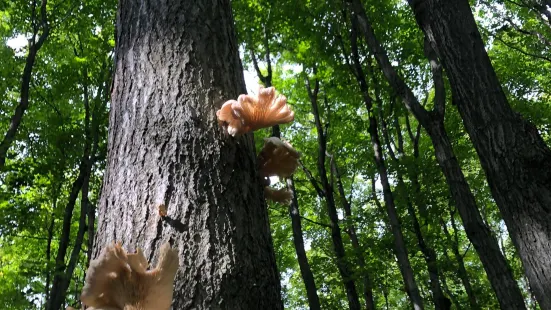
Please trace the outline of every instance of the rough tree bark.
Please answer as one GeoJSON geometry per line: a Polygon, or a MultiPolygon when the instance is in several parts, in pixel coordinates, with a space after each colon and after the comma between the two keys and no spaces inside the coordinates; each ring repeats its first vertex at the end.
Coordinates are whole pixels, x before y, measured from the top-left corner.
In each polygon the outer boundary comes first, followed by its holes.
{"type": "Polygon", "coordinates": [[[12,143],[15,139],[19,126],[23,119],[24,114],[29,105],[30,84],[32,76],[32,72],[36,58],[38,52],[50,34],[50,30],[47,18],[47,0],[42,0],[40,7],[40,21],[36,15],[36,1],[33,1],[33,5],[31,17],[31,21],[33,32],[32,36],[29,40],[29,51],[26,60],[22,76],[20,95],[20,100],[13,115],[8,129],[0,143],[0,170],[4,169],[7,153],[12,143]],[[37,34],[41,29],[41,35],[37,34]]]}
{"type": "Polygon", "coordinates": [[[409,258],[407,249],[402,231],[401,221],[397,212],[393,195],[390,185],[379,134],[377,121],[373,111],[373,103],[363,69],[360,61],[357,42],[357,32],[358,20],[354,15],[352,16],[351,39],[351,43],[353,66],[353,73],[357,79],[369,117],[369,133],[374,154],[374,161],[381,180],[381,184],[383,188],[383,195],[392,233],[394,238],[395,253],[404,282],[406,291],[415,310],[420,310],[424,309],[423,300],[416,282],[409,258]]]}
{"type": "Polygon", "coordinates": [[[453,98],[468,133],[477,152],[484,170],[493,196],[501,212],[514,244],[518,250],[526,273],[542,309],[551,309],[551,206],[551,150],[544,142],[535,126],[512,110],[490,61],[467,0],[442,1],[438,0],[408,0],[416,19],[442,63],[450,82],[453,98]]]}
{"type": "MultiPolygon", "coordinates": [[[[343,243],[335,201],[333,193],[333,188],[329,182],[327,175],[327,170],[325,166],[327,141],[327,132],[323,127],[320,117],[318,107],[318,97],[320,86],[319,79],[315,78],[314,87],[311,87],[310,80],[306,75],[305,80],[309,98],[311,102],[317,134],[318,144],[318,150],[317,167],[323,189],[316,189],[319,195],[325,198],[327,209],[331,224],[331,236],[334,250],[336,256],[337,266],[343,282],[347,296],[349,307],[352,310],[359,310],[361,308],[352,270],[347,260],[343,243]]],[[[314,76],[316,73],[316,68],[314,65],[313,70],[314,76]]]]}
{"type": "Polygon", "coordinates": [[[110,117],[107,168],[98,209],[98,228],[94,253],[96,258],[104,246],[114,241],[121,241],[126,249],[133,251],[139,246],[152,262],[157,249],[164,241],[170,241],[180,253],[180,267],[174,282],[173,309],[282,309],[280,286],[261,183],[257,172],[252,133],[236,139],[224,134],[217,121],[215,112],[226,101],[246,92],[233,26],[230,1],[170,1],[158,2],[120,0],[117,19],[115,70],[110,117]],[[168,216],[161,218],[157,209],[162,204],[168,209],[168,216]]]}
{"type": "Polygon", "coordinates": [[[357,16],[361,30],[367,42],[368,47],[376,59],[385,77],[398,96],[400,96],[405,106],[415,117],[427,132],[433,145],[438,163],[442,170],[450,189],[453,198],[456,204],[468,237],[473,244],[479,256],[500,304],[503,309],[525,309],[524,299],[509,267],[499,248],[498,244],[491,231],[483,221],[473,195],[462,171],[444,127],[445,103],[446,98],[441,66],[434,54],[433,50],[427,43],[425,51],[432,67],[435,90],[435,99],[434,110],[429,112],[422,106],[411,90],[392,66],[387,54],[378,41],[360,0],[347,0],[352,14],[357,16]]]}

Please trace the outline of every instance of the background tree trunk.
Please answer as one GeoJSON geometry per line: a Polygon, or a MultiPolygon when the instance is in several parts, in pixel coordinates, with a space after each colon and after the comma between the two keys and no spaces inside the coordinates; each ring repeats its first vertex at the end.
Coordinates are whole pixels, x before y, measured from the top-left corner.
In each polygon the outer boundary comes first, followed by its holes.
{"type": "Polygon", "coordinates": [[[104,246],[114,241],[122,241],[125,248],[131,251],[140,246],[148,259],[153,260],[159,246],[169,240],[180,253],[180,267],[175,280],[173,309],[282,309],[279,282],[265,204],[256,164],[252,133],[236,139],[224,134],[218,124],[215,113],[225,101],[246,92],[234,32],[230,1],[169,1],[160,3],[120,0],[117,21],[115,72],[110,117],[107,169],[98,210],[98,229],[94,253],[96,258],[104,246]],[[156,208],[164,203],[169,214],[161,219],[156,208]]]}
{"type": "Polygon", "coordinates": [[[458,267],[457,274],[461,280],[464,287],[469,300],[469,304],[472,310],[476,310],[480,309],[476,296],[470,282],[468,273],[466,269],[463,257],[459,251],[458,244],[459,246],[459,241],[454,216],[454,212],[450,212],[450,220],[454,233],[453,239],[447,228],[447,223],[441,218],[441,225],[445,236],[449,245],[451,245],[451,249],[457,262],[458,267]]]}
{"type": "Polygon", "coordinates": [[[354,68],[353,72],[359,84],[363,100],[369,116],[369,132],[371,145],[373,149],[375,165],[380,177],[387,214],[389,219],[390,227],[394,240],[394,250],[402,277],[404,281],[405,288],[412,304],[412,308],[416,310],[420,310],[424,309],[424,305],[414,274],[409,258],[407,248],[403,234],[401,222],[396,208],[394,199],[389,180],[381,143],[378,131],[378,126],[373,109],[373,103],[359,58],[357,42],[357,26],[358,22],[355,16],[352,16],[351,39],[352,59],[354,68]]]}
{"type": "Polygon", "coordinates": [[[445,92],[440,65],[431,48],[425,50],[431,64],[435,86],[435,109],[429,112],[421,105],[409,87],[399,75],[391,64],[387,54],[378,41],[360,0],[350,0],[350,7],[353,13],[358,16],[360,28],[384,75],[397,94],[401,97],[407,109],[412,113],[427,132],[434,147],[436,159],[442,170],[456,204],[468,237],[473,244],[479,256],[500,304],[503,309],[525,309],[523,297],[506,260],[499,248],[497,241],[488,226],[484,223],[477,207],[475,198],[471,191],[455,155],[450,141],[444,127],[445,101],[445,92]]]}
{"type": "Polygon", "coordinates": [[[356,257],[356,261],[361,271],[361,276],[363,281],[362,291],[365,302],[365,308],[368,310],[374,310],[375,306],[373,292],[373,287],[370,275],[366,265],[366,261],[364,255],[364,251],[361,245],[356,231],[355,220],[352,214],[352,207],[349,199],[347,199],[339,170],[337,166],[336,160],[333,155],[330,160],[331,164],[331,170],[336,179],[337,188],[340,195],[345,217],[344,221],[346,224],[346,231],[350,239],[350,241],[356,257]]]}
{"type": "MultiPolygon", "coordinates": [[[[347,259],[341,233],[336,205],[333,193],[333,187],[330,183],[327,176],[327,170],[325,166],[327,143],[327,130],[323,128],[320,117],[318,107],[318,97],[320,86],[319,79],[315,78],[314,86],[312,89],[308,75],[305,79],[308,96],[310,100],[314,117],[318,143],[318,154],[317,163],[318,173],[320,177],[323,191],[318,190],[318,193],[322,192],[326,202],[327,210],[331,224],[331,237],[336,258],[337,266],[344,285],[348,301],[349,309],[353,310],[357,310],[361,309],[359,298],[352,269],[347,259]]],[[[314,77],[317,73],[316,66],[314,66],[313,71],[314,77]]]]}
{"type": "Polygon", "coordinates": [[[293,237],[293,241],[301,274],[304,282],[308,300],[308,304],[311,310],[321,309],[321,305],[318,297],[316,284],[306,253],[304,243],[302,225],[299,207],[294,184],[292,176],[286,180],[287,187],[293,192],[293,198],[289,207],[289,213],[291,221],[293,237]]]}
{"type": "Polygon", "coordinates": [[[502,214],[514,244],[518,250],[531,285],[542,309],[551,309],[551,241],[551,151],[539,134],[537,128],[512,110],[492,66],[476,24],[468,0],[446,1],[435,1],[409,0],[416,18],[441,61],[449,78],[454,101],[463,120],[466,129],[480,158],[481,164],[486,174],[492,194],[502,214]]]}
{"type": "MultiPolygon", "coordinates": [[[[77,265],[83,242],[86,229],[86,220],[89,202],[88,197],[90,175],[96,159],[95,154],[99,145],[91,144],[96,142],[91,135],[97,135],[98,126],[91,127],[91,123],[92,113],[90,109],[88,73],[87,69],[83,68],[83,100],[85,111],[84,125],[85,141],[82,155],[79,166],[79,172],[77,177],[72,184],[70,195],[66,206],[64,210],[62,228],[59,245],[56,257],[56,264],[52,287],[46,307],[47,310],[54,310],[61,309],[64,304],[74,271],[77,265]],[[70,253],[68,262],[66,265],[66,256],[69,249],[71,237],[71,228],[73,213],[79,192],[81,192],[80,209],[80,214],[78,224],[78,228],[73,247],[70,253]]],[[[98,98],[103,99],[100,91],[98,98]]],[[[97,114],[93,116],[97,119],[97,114]]]]}
{"type": "Polygon", "coordinates": [[[34,32],[29,40],[28,49],[29,49],[22,76],[20,95],[20,100],[11,119],[9,127],[0,143],[0,171],[4,168],[8,150],[16,137],[18,129],[23,119],[23,117],[29,105],[30,89],[33,68],[35,63],[38,52],[41,48],[50,34],[50,30],[47,17],[47,0],[42,0],[39,8],[40,14],[40,21],[35,13],[39,10],[36,9],[37,1],[33,1],[33,8],[31,16],[31,22],[34,32]],[[41,35],[37,34],[39,29],[41,30],[41,35]]]}
{"type": "MultiPolygon", "coordinates": [[[[378,86],[377,82],[374,77],[371,64],[369,64],[369,70],[373,77],[375,90],[375,96],[378,106],[378,115],[381,125],[382,134],[389,156],[396,167],[395,170],[397,181],[397,191],[403,198],[410,218],[412,222],[413,230],[419,247],[427,265],[427,269],[430,281],[430,289],[433,295],[435,310],[448,309],[449,301],[444,295],[442,290],[436,252],[426,241],[421,229],[421,225],[415,209],[412,202],[412,198],[404,181],[404,172],[401,166],[400,160],[406,156],[404,149],[403,137],[398,122],[397,110],[394,113],[394,120],[398,143],[396,149],[401,159],[396,156],[392,145],[397,145],[391,141],[386,121],[383,114],[382,100],[379,95],[378,86]]],[[[412,192],[416,194],[414,197],[422,218],[426,219],[426,212],[420,212],[425,209],[420,186],[416,186],[412,192]]],[[[418,149],[418,144],[420,132],[418,127],[415,135],[411,132],[411,143],[413,144],[414,152],[418,149]]],[[[414,172],[410,172],[412,184],[418,183],[418,175],[414,172]]],[[[409,167],[407,169],[414,170],[409,167]]],[[[408,164],[401,164],[405,166],[408,164]]]]}

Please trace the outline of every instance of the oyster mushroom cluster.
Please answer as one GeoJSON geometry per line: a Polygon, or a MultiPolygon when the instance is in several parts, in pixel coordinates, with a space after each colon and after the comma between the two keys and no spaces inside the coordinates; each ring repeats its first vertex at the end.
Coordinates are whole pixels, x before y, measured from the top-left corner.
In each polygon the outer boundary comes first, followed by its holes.
{"type": "Polygon", "coordinates": [[[287,142],[285,142],[276,137],[272,137],[264,139],[265,143],[261,151],[258,156],[258,163],[261,177],[266,178],[272,176],[276,176],[282,178],[288,178],[294,173],[298,166],[298,159],[300,158],[300,154],[287,142]]]}
{"type": "MultiPolygon", "coordinates": [[[[272,137],[264,139],[265,143],[260,153],[259,153],[257,161],[261,178],[264,180],[265,184],[270,185],[270,177],[275,176],[282,178],[288,178],[295,172],[299,164],[300,155],[288,142],[283,141],[276,137],[272,137]]],[[[292,191],[286,188],[280,189],[279,190],[266,186],[264,192],[265,197],[273,201],[285,204],[290,204],[292,197],[292,191]]]]}
{"type": "Polygon", "coordinates": [[[86,275],[85,284],[80,298],[83,304],[92,310],[167,310],[171,307],[173,291],[173,283],[179,264],[178,254],[167,242],[161,246],[157,266],[153,269],[147,270],[149,264],[142,251],[138,248],[136,253],[128,253],[122,248],[121,244],[117,243],[105,247],[99,257],[91,262],[86,275]]]}
{"type": "Polygon", "coordinates": [[[285,96],[280,95],[276,97],[275,87],[271,87],[265,88],[261,86],[257,96],[241,94],[237,100],[230,100],[224,103],[220,110],[216,113],[220,124],[226,129],[228,133],[234,137],[252,131],[290,122],[294,120],[294,112],[290,110],[285,96]]]}
{"type": "MultiPolygon", "coordinates": [[[[276,92],[274,87],[265,88],[260,86],[257,96],[249,95],[240,95],[237,100],[230,100],[224,103],[220,110],[216,113],[220,125],[232,136],[238,136],[256,130],[290,122],[294,120],[294,112],[288,107],[286,97],[282,95],[276,96],[276,92]]],[[[290,204],[294,194],[287,188],[277,189],[270,187],[270,177],[288,178],[294,173],[298,166],[299,153],[287,142],[282,141],[277,137],[265,138],[265,143],[258,157],[258,169],[261,177],[265,184],[264,193],[265,198],[284,204],[290,204]]]]}

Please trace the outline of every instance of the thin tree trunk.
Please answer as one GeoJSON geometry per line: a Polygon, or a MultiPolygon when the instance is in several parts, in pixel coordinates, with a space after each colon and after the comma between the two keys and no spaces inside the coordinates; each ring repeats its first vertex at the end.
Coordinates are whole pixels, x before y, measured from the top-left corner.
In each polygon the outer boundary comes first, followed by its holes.
{"type": "MultiPolygon", "coordinates": [[[[64,300],[67,287],[62,286],[65,280],[64,278],[71,275],[66,274],[65,257],[69,246],[70,232],[72,221],[72,215],[77,198],[86,177],[88,160],[86,157],[87,152],[85,146],[85,154],[82,158],[77,179],[73,182],[67,205],[66,206],[64,212],[61,236],[55,262],[55,274],[50,295],[50,302],[47,308],[49,310],[56,310],[60,308],[64,300]]],[[[80,220],[79,222],[79,230],[80,228],[80,220]]]]}
{"type": "MultiPolygon", "coordinates": [[[[321,306],[317,292],[315,281],[306,253],[304,245],[302,225],[298,201],[296,194],[293,177],[291,176],[286,181],[286,185],[293,195],[288,211],[291,219],[293,237],[293,241],[297,258],[307,294],[309,308],[312,310],[321,309],[321,306]]],[[[272,135],[280,138],[281,132],[278,124],[272,127],[272,135]]],[[[271,83],[271,69],[268,76],[270,77],[266,83],[267,84],[271,83]]]]}
{"type": "MultiPolygon", "coordinates": [[[[551,309],[551,238],[551,151],[539,134],[537,128],[512,110],[492,66],[476,24],[468,0],[444,1],[410,1],[409,2],[418,23],[425,33],[444,67],[449,78],[453,97],[466,129],[478,154],[493,196],[502,214],[514,244],[518,250],[526,273],[542,309],[551,309]]],[[[514,303],[508,303],[509,310],[516,305],[524,309],[524,303],[516,299],[514,303]]]]}
{"type": "Polygon", "coordinates": [[[435,149],[435,155],[450,188],[451,193],[456,203],[468,237],[473,244],[481,260],[502,309],[525,309],[524,300],[507,262],[500,251],[497,241],[483,221],[472,193],[455,156],[450,141],[444,128],[445,92],[441,68],[430,47],[426,45],[425,51],[430,61],[435,82],[435,109],[429,112],[424,109],[406,83],[400,78],[390,62],[386,53],[376,38],[361,2],[357,0],[347,0],[353,13],[359,20],[360,28],[365,37],[369,48],[376,59],[390,85],[402,99],[407,109],[412,113],[427,132],[435,149]]]}
{"type": "MultiPolygon", "coordinates": [[[[249,41],[250,48],[250,52],[253,63],[253,66],[260,80],[266,88],[272,87],[272,71],[269,42],[269,34],[266,25],[264,25],[263,30],[263,36],[265,48],[265,61],[267,65],[267,74],[263,75],[259,65],[259,63],[253,48],[253,43],[249,41]]],[[[276,137],[281,138],[281,133],[279,125],[272,126],[272,136],[276,137]]]]}
{"type": "Polygon", "coordinates": [[[355,252],[356,258],[358,265],[362,271],[363,285],[363,293],[366,304],[366,309],[370,310],[374,310],[375,308],[372,283],[368,272],[366,268],[366,264],[362,249],[356,232],[356,228],[354,224],[354,220],[352,216],[351,205],[346,196],[339,171],[335,159],[331,157],[331,168],[335,176],[339,194],[341,198],[345,213],[345,221],[348,223],[346,231],[349,236],[353,248],[355,252]]]}
{"type": "MultiPolygon", "coordinates": [[[[309,264],[304,245],[302,225],[298,201],[296,194],[293,177],[291,176],[286,181],[286,185],[293,195],[288,211],[291,219],[293,237],[293,241],[297,258],[307,294],[309,308],[312,310],[321,309],[321,306],[318,295],[314,277],[309,264]]],[[[280,138],[281,132],[278,124],[272,127],[272,135],[280,138]]],[[[271,69],[269,73],[266,84],[271,83],[271,69]]],[[[257,73],[261,76],[260,72],[257,73]]]]}
{"type": "Polygon", "coordinates": [[[389,310],[390,309],[389,304],[389,289],[386,282],[387,277],[386,270],[383,270],[383,279],[380,284],[380,288],[383,294],[385,302],[385,309],[389,310]]]}
{"type": "MultiPolygon", "coordinates": [[[[445,296],[442,292],[441,278],[444,282],[444,277],[439,271],[436,252],[433,248],[429,246],[423,241],[421,246],[421,239],[419,239],[421,249],[426,259],[433,292],[438,290],[438,293],[433,296],[441,309],[450,309],[451,303],[450,298],[454,298],[449,294],[449,298],[445,296]]],[[[412,193],[418,193],[414,199],[419,211],[421,217],[426,221],[429,215],[428,214],[426,204],[419,180],[419,170],[417,169],[417,165],[415,165],[409,167],[411,177],[412,189],[412,193]]],[[[419,161],[419,152],[420,124],[418,125],[415,135],[411,130],[408,117],[406,114],[406,122],[412,145],[414,150],[413,155],[415,160],[419,161]]],[[[398,124],[397,119],[396,120],[396,124],[398,124]]]]}
{"type": "MultiPolygon", "coordinates": [[[[302,277],[305,285],[310,310],[321,309],[319,298],[317,294],[317,289],[304,246],[301,218],[293,178],[291,177],[286,180],[286,186],[291,192],[293,196],[288,212],[291,219],[294,246],[302,277]]],[[[252,47],[249,49],[255,70],[259,78],[266,88],[272,87],[272,72],[269,43],[269,34],[266,25],[264,25],[265,61],[267,65],[267,74],[263,75],[260,69],[258,61],[254,51],[252,47]]],[[[281,138],[281,132],[279,124],[272,127],[272,136],[281,138]]],[[[251,46],[253,42],[248,42],[251,46]]]]}
{"type": "Polygon", "coordinates": [[[84,68],[83,94],[85,111],[84,127],[85,137],[84,149],[79,168],[79,174],[73,183],[69,199],[65,209],[62,227],[62,232],[56,259],[56,270],[50,295],[50,301],[47,306],[47,310],[58,310],[63,306],[69,285],[80,254],[81,248],[86,230],[86,225],[88,198],[88,187],[92,166],[95,159],[94,153],[98,145],[92,146],[93,141],[91,129],[91,114],[89,101],[88,78],[88,71],[84,68]],[[79,191],[82,191],[79,222],[77,234],[68,264],[65,266],[65,258],[69,243],[73,212],[76,201],[79,191]]]}
{"type": "MultiPolygon", "coordinates": [[[[311,87],[309,78],[306,76],[306,85],[309,97],[311,102],[317,131],[318,143],[318,159],[317,164],[318,172],[320,176],[329,217],[331,222],[331,235],[336,256],[337,266],[343,282],[347,296],[349,308],[353,310],[358,310],[361,308],[358,295],[351,268],[346,258],[344,246],[339,225],[339,221],[335,202],[333,194],[333,189],[328,179],[325,165],[327,136],[320,119],[317,102],[319,90],[319,81],[316,77],[314,89],[311,87]]],[[[314,65],[314,76],[316,73],[316,68],[314,65]]]]}
{"type": "Polygon", "coordinates": [[[352,15],[352,29],[351,34],[352,56],[355,70],[353,70],[360,86],[363,98],[369,117],[369,132],[374,153],[375,165],[380,176],[383,189],[383,193],[388,216],[389,218],[394,239],[395,248],[395,252],[399,265],[402,276],[404,280],[406,291],[415,310],[424,309],[423,301],[409,260],[407,249],[401,228],[400,220],[396,208],[387,173],[387,169],[384,160],[382,148],[378,132],[377,120],[373,114],[373,101],[369,93],[368,87],[362,67],[359,60],[356,29],[358,20],[352,15]]]}
{"type": "MultiPolygon", "coordinates": [[[[68,264],[62,275],[57,278],[60,279],[56,282],[54,277],[55,294],[53,293],[54,298],[52,298],[51,304],[49,309],[61,309],[64,305],[66,296],[79,258],[86,230],[87,206],[87,198],[81,200],[81,208],[78,225],[78,230],[74,242],[74,246],[71,252],[68,264]]],[[[83,185],[81,194],[88,193],[88,181],[85,181],[83,185]]]]}
{"type": "MultiPolygon", "coordinates": [[[[390,157],[395,164],[398,187],[404,198],[407,210],[413,225],[413,230],[418,242],[419,248],[423,254],[426,263],[430,281],[430,288],[433,294],[434,305],[436,310],[445,309],[449,309],[449,300],[444,296],[440,281],[440,273],[438,269],[438,265],[436,253],[425,241],[418,218],[403,178],[403,172],[399,160],[395,154],[392,147],[387,125],[383,113],[382,100],[379,95],[377,82],[375,79],[375,92],[378,105],[378,115],[380,120],[382,132],[390,157]]],[[[395,115],[395,120],[398,144],[397,151],[401,156],[402,159],[405,155],[403,139],[398,123],[398,117],[395,115]]],[[[420,187],[414,188],[413,193],[417,195],[416,201],[417,205],[420,210],[426,209],[421,197],[423,194],[420,187]]],[[[414,172],[412,173],[412,183],[418,182],[418,175],[414,172]]],[[[411,137],[415,149],[418,142],[419,136],[411,137]]],[[[370,73],[373,75],[371,68],[371,64],[369,64],[370,73]]]]}
{"type": "Polygon", "coordinates": [[[289,207],[289,213],[291,220],[293,236],[293,240],[301,273],[306,289],[309,307],[312,310],[321,309],[321,307],[313,274],[310,267],[304,246],[300,211],[293,180],[292,177],[287,180],[287,187],[293,192],[293,198],[290,206],[289,207]]]}
{"type": "Polygon", "coordinates": [[[95,233],[94,235],[95,221],[95,207],[93,204],[89,203],[87,209],[87,229],[88,227],[87,236],[88,234],[87,251],[86,268],[88,268],[91,260],[92,260],[93,251],[94,239],[95,233]]]}
{"type": "MultiPolygon", "coordinates": [[[[53,238],[53,234],[55,221],[55,216],[53,211],[51,214],[51,218],[50,222],[48,226],[47,235],[46,260],[46,264],[47,268],[46,272],[45,295],[45,304],[48,304],[50,300],[50,295],[51,273],[50,265],[51,257],[51,246],[53,238]]],[[[56,210],[57,197],[54,197],[53,210],[56,210]]]]}
{"type": "Polygon", "coordinates": [[[36,8],[33,6],[31,19],[32,27],[34,31],[29,43],[29,50],[22,76],[22,80],[20,94],[20,100],[11,119],[10,125],[3,139],[0,143],[0,170],[3,170],[5,164],[7,153],[16,136],[17,131],[29,104],[29,98],[30,84],[32,76],[32,72],[35,62],[37,54],[40,49],[49,35],[50,31],[47,19],[47,0],[42,0],[40,10],[41,19],[37,21],[36,14],[36,8]],[[43,31],[39,36],[38,34],[39,28],[43,31]]]}
{"type": "Polygon", "coordinates": [[[450,298],[450,300],[448,300],[448,309],[452,309],[451,308],[452,301],[455,306],[455,309],[457,310],[461,310],[462,308],[461,304],[454,295],[449,289],[445,276],[442,276],[442,288],[447,294],[450,298]]]}
{"type": "MultiPolygon", "coordinates": [[[[51,288],[52,272],[55,277],[55,268],[51,269],[52,242],[54,237],[56,216],[55,214],[57,211],[59,199],[59,195],[61,191],[61,188],[64,182],[65,158],[62,159],[62,164],[58,166],[58,171],[60,171],[60,178],[58,179],[54,177],[54,181],[51,183],[56,183],[56,187],[54,190],[54,196],[52,205],[53,209],[51,216],[52,216],[48,229],[46,253],[47,268],[48,270],[46,274],[45,297],[45,303],[44,307],[46,310],[51,301],[51,288]]],[[[61,150],[63,155],[64,153],[63,148],[61,150]]],[[[62,145],[57,147],[63,147],[62,145]]]]}
{"type": "MultiPolygon", "coordinates": [[[[91,163],[96,163],[97,158],[102,158],[106,155],[102,152],[100,155],[99,150],[100,122],[104,118],[107,104],[110,100],[110,90],[112,83],[113,71],[112,58],[108,57],[105,62],[103,68],[104,81],[102,86],[100,88],[95,105],[92,121],[93,134],[92,139],[93,146],[92,153],[93,158],[91,163]]],[[[88,203],[88,212],[87,216],[88,220],[87,227],[88,225],[88,230],[87,234],[88,236],[87,251],[86,268],[88,268],[93,256],[94,241],[95,235],[96,206],[92,203],[88,203]]]]}
{"type": "Polygon", "coordinates": [[[379,199],[377,194],[375,174],[371,176],[371,190],[373,202],[374,202],[377,208],[381,213],[383,217],[383,221],[385,225],[389,226],[388,220],[383,215],[387,213],[386,212],[381,203],[379,199]]]}
{"type": "Polygon", "coordinates": [[[454,235],[453,239],[448,230],[447,225],[442,219],[441,224],[445,235],[447,239],[448,243],[452,245],[452,251],[457,262],[458,266],[458,275],[461,280],[467,294],[469,300],[470,308],[474,310],[480,309],[477,299],[470,282],[463,258],[459,251],[459,242],[457,234],[457,228],[455,223],[454,214],[450,213],[452,229],[454,230],[454,235]]]}
{"type": "Polygon", "coordinates": [[[121,241],[125,248],[132,251],[139,246],[151,262],[162,242],[170,241],[179,252],[181,265],[175,279],[173,301],[173,309],[282,309],[279,280],[260,177],[257,171],[252,133],[236,138],[223,133],[216,119],[216,111],[224,102],[246,92],[234,32],[230,1],[169,1],[164,4],[124,0],[119,3],[117,22],[115,72],[110,117],[107,168],[98,209],[98,225],[94,253],[97,258],[103,247],[114,241],[121,241]],[[167,208],[168,216],[161,218],[157,211],[161,204],[167,208]]]}

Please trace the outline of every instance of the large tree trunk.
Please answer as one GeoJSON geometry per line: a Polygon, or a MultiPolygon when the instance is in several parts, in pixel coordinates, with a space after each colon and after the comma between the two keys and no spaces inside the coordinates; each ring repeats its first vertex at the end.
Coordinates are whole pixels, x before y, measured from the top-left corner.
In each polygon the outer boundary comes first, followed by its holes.
{"type": "Polygon", "coordinates": [[[369,132],[371,145],[373,149],[375,165],[380,177],[382,188],[383,186],[383,195],[392,233],[394,238],[394,250],[404,282],[406,291],[415,310],[420,310],[424,309],[423,300],[420,293],[409,258],[407,248],[402,231],[401,222],[396,207],[389,181],[381,143],[378,131],[377,119],[374,115],[373,108],[373,100],[370,95],[367,82],[360,61],[357,43],[357,27],[358,21],[356,17],[352,15],[351,43],[352,55],[354,68],[353,72],[358,82],[369,117],[369,132]]]}
{"type": "Polygon", "coordinates": [[[433,50],[427,48],[426,52],[431,64],[435,81],[435,108],[430,112],[424,109],[411,90],[398,74],[391,64],[387,54],[378,41],[360,0],[349,0],[351,11],[358,17],[361,30],[371,50],[390,85],[401,98],[408,110],[412,113],[427,132],[434,147],[437,161],[442,170],[450,189],[451,194],[456,204],[468,237],[473,244],[481,260],[502,309],[525,309],[524,300],[506,260],[500,250],[498,244],[491,231],[483,221],[473,195],[462,171],[444,127],[445,93],[440,64],[431,54],[433,50]]]}
{"type": "Polygon", "coordinates": [[[252,133],[236,139],[224,134],[217,121],[215,113],[225,101],[246,92],[233,27],[230,1],[171,1],[160,3],[122,0],[119,4],[117,23],[117,42],[108,147],[108,163],[98,210],[98,230],[94,253],[96,258],[104,246],[114,241],[121,241],[129,251],[139,246],[150,260],[162,242],[170,241],[180,254],[180,268],[174,281],[173,309],[282,309],[280,286],[261,183],[257,171],[252,133]],[[161,218],[157,209],[162,204],[168,209],[168,216],[161,218]]]}
{"type": "Polygon", "coordinates": [[[449,78],[454,101],[460,113],[467,131],[479,156],[494,198],[502,214],[513,241],[518,250],[531,285],[542,309],[551,309],[551,220],[551,151],[539,134],[537,128],[512,110],[503,91],[487,54],[468,2],[464,0],[447,1],[435,0],[430,1],[410,0],[417,21],[425,33],[443,65],[449,78]]]}

